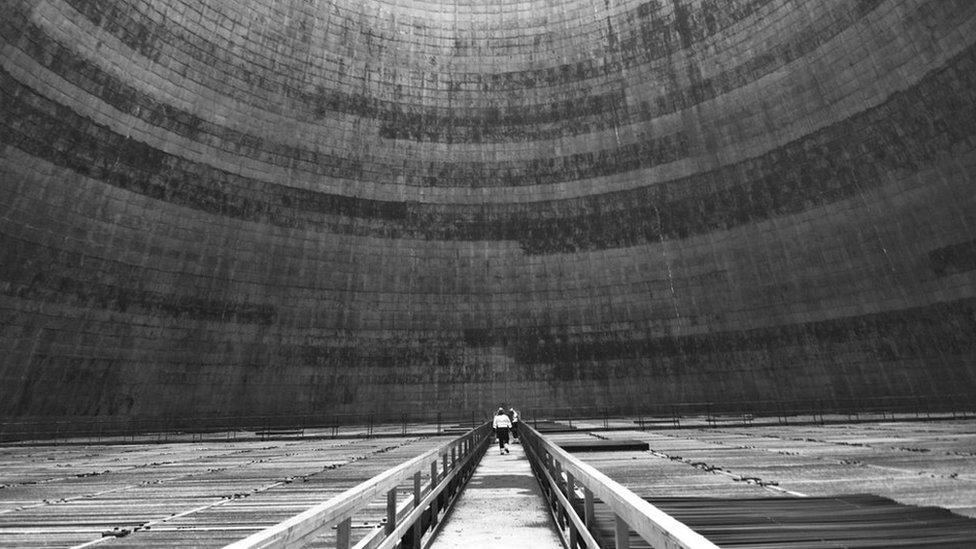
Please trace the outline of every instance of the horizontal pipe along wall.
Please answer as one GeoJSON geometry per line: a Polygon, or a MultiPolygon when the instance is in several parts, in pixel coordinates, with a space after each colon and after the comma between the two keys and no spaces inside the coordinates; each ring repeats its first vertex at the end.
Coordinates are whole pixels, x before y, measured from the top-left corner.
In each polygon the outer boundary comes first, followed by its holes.
{"type": "Polygon", "coordinates": [[[245,0],[212,5],[184,0],[8,0],[0,4],[0,123],[0,413],[5,417],[143,417],[175,422],[187,417],[482,410],[503,401],[541,406],[598,406],[628,410],[651,404],[976,394],[976,201],[971,189],[976,151],[976,4],[966,1],[607,0],[435,1],[405,0],[245,0]]]}

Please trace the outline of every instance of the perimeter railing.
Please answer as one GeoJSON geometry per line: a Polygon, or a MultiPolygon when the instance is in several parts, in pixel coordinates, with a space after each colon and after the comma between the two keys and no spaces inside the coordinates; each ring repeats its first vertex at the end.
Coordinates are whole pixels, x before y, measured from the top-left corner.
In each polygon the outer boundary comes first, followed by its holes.
{"type": "Polygon", "coordinates": [[[190,417],[90,416],[32,416],[0,417],[0,443],[31,441],[106,443],[117,442],[177,442],[187,440],[234,440],[258,438],[266,439],[283,437],[304,438],[403,436],[409,434],[452,434],[477,427],[491,411],[434,411],[427,412],[375,412],[320,414],[236,415],[202,415],[190,417]]]}
{"type": "Polygon", "coordinates": [[[612,511],[615,524],[615,549],[625,549],[629,547],[630,530],[634,532],[653,547],[659,549],[693,548],[698,549],[714,549],[716,545],[602,473],[563,450],[523,422],[519,428],[520,438],[552,511],[565,546],[571,549],[584,548],[591,549],[600,547],[592,532],[595,525],[595,503],[598,499],[612,511]]]}
{"type": "MultiPolygon", "coordinates": [[[[191,417],[89,416],[22,416],[0,417],[0,443],[36,441],[93,443],[132,442],[174,442],[186,440],[238,440],[243,439],[402,436],[408,434],[437,434],[474,428],[496,409],[494,405],[484,410],[456,410],[364,411],[356,413],[294,413],[273,415],[195,415],[191,417]]],[[[971,418],[976,416],[976,401],[971,394],[940,394],[853,398],[824,398],[685,402],[677,403],[647,401],[637,405],[551,407],[514,404],[525,417],[563,422],[587,422],[587,428],[656,428],[707,427],[734,424],[785,424],[971,418]]]]}
{"type": "Polygon", "coordinates": [[[588,429],[605,428],[632,428],[635,423],[641,428],[667,429],[688,426],[697,428],[735,424],[778,425],[900,420],[967,419],[976,416],[976,401],[971,394],[937,394],[846,398],[834,397],[755,400],[740,399],[727,401],[720,400],[672,403],[645,402],[640,405],[552,407],[523,406],[520,410],[523,416],[567,423],[572,427],[574,422],[585,422],[588,429]]]}
{"type": "Polygon", "coordinates": [[[354,545],[356,549],[407,547],[419,548],[426,532],[436,527],[439,514],[449,508],[471,475],[488,446],[491,430],[486,423],[443,445],[384,472],[304,512],[228,546],[227,549],[245,549],[294,547],[306,544],[329,528],[336,527],[336,548],[347,549],[351,546],[352,518],[375,500],[386,497],[386,518],[382,528],[373,531],[354,545]],[[413,494],[400,504],[397,499],[398,487],[412,479],[413,494]],[[429,483],[423,484],[424,474],[429,472],[429,483]]]}

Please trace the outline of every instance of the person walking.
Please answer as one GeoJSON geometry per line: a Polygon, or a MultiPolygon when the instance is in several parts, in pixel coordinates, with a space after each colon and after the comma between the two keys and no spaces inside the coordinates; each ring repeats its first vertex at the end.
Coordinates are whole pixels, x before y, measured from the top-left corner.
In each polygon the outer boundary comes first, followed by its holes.
{"type": "Polygon", "coordinates": [[[518,442],[519,438],[519,434],[518,430],[520,421],[520,416],[519,412],[512,407],[509,411],[508,416],[511,420],[512,424],[511,431],[512,437],[514,442],[518,442]]]}
{"type": "Polygon", "coordinates": [[[500,454],[506,454],[510,452],[506,445],[509,443],[509,432],[512,426],[512,422],[502,407],[499,407],[493,419],[493,428],[495,431],[499,444],[500,454]]]}

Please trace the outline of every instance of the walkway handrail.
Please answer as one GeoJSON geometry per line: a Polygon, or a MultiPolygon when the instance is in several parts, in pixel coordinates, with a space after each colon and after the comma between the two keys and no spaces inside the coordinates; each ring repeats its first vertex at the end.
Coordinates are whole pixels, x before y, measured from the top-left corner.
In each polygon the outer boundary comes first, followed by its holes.
{"type": "Polygon", "coordinates": [[[593,498],[598,498],[612,510],[616,518],[616,545],[618,549],[628,547],[628,526],[653,547],[659,548],[708,549],[717,549],[717,546],[704,537],[589,465],[576,458],[541,435],[524,421],[519,426],[520,437],[524,445],[530,447],[533,458],[541,461],[540,465],[559,481],[565,473],[566,485],[565,494],[575,499],[576,484],[582,485],[585,498],[585,523],[588,528],[593,526],[593,498]]]}
{"type": "Polygon", "coordinates": [[[334,497],[282,522],[229,545],[225,549],[249,549],[279,547],[293,547],[325,528],[338,525],[337,544],[340,549],[349,548],[350,525],[352,516],[378,498],[385,495],[387,499],[387,519],[385,530],[387,535],[399,533],[404,525],[397,525],[398,508],[396,498],[398,486],[412,477],[414,482],[413,507],[419,507],[422,502],[431,506],[432,516],[437,517],[437,495],[456,480],[463,467],[472,469],[477,462],[474,458],[486,449],[491,431],[486,423],[449,442],[386,471],[334,497]],[[421,478],[425,472],[431,475],[430,484],[425,488],[421,486],[421,478]],[[437,469],[439,459],[443,462],[439,474],[437,469]]]}

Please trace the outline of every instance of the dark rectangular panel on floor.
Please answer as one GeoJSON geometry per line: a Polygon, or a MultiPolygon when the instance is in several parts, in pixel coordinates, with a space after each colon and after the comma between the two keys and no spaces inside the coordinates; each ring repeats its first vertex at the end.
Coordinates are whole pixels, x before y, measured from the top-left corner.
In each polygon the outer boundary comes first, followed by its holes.
{"type": "Polygon", "coordinates": [[[557,443],[562,449],[568,452],[595,452],[618,451],[644,451],[649,450],[649,446],[647,442],[635,440],[607,440],[590,438],[588,439],[560,441],[557,443]]]}
{"type": "MultiPolygon", "coordinates": [[[[649,502],[721,547],[807,548],[822,547],[976,547],[976,520],[954,514],[942,508],[905,505],[883,497],[865,494],[830,497],[780,497],[741,499],[689,497],[646,498],[649,502]]],[[[598,504],[596,511],[598,539],[612,546],[614,531],[613,515],[608,507],[598,504]]],[[[632,548],[648,548],[648,544],[632,532],[630,542],[632,548]]]]}
{"type": "Polygon", "coordinates": [[[543,421],[533,421],[532,425],[539,433],[569,432],[576,431],[576,427],[569,424],[558,422],[545,420],[543,421]]]}

